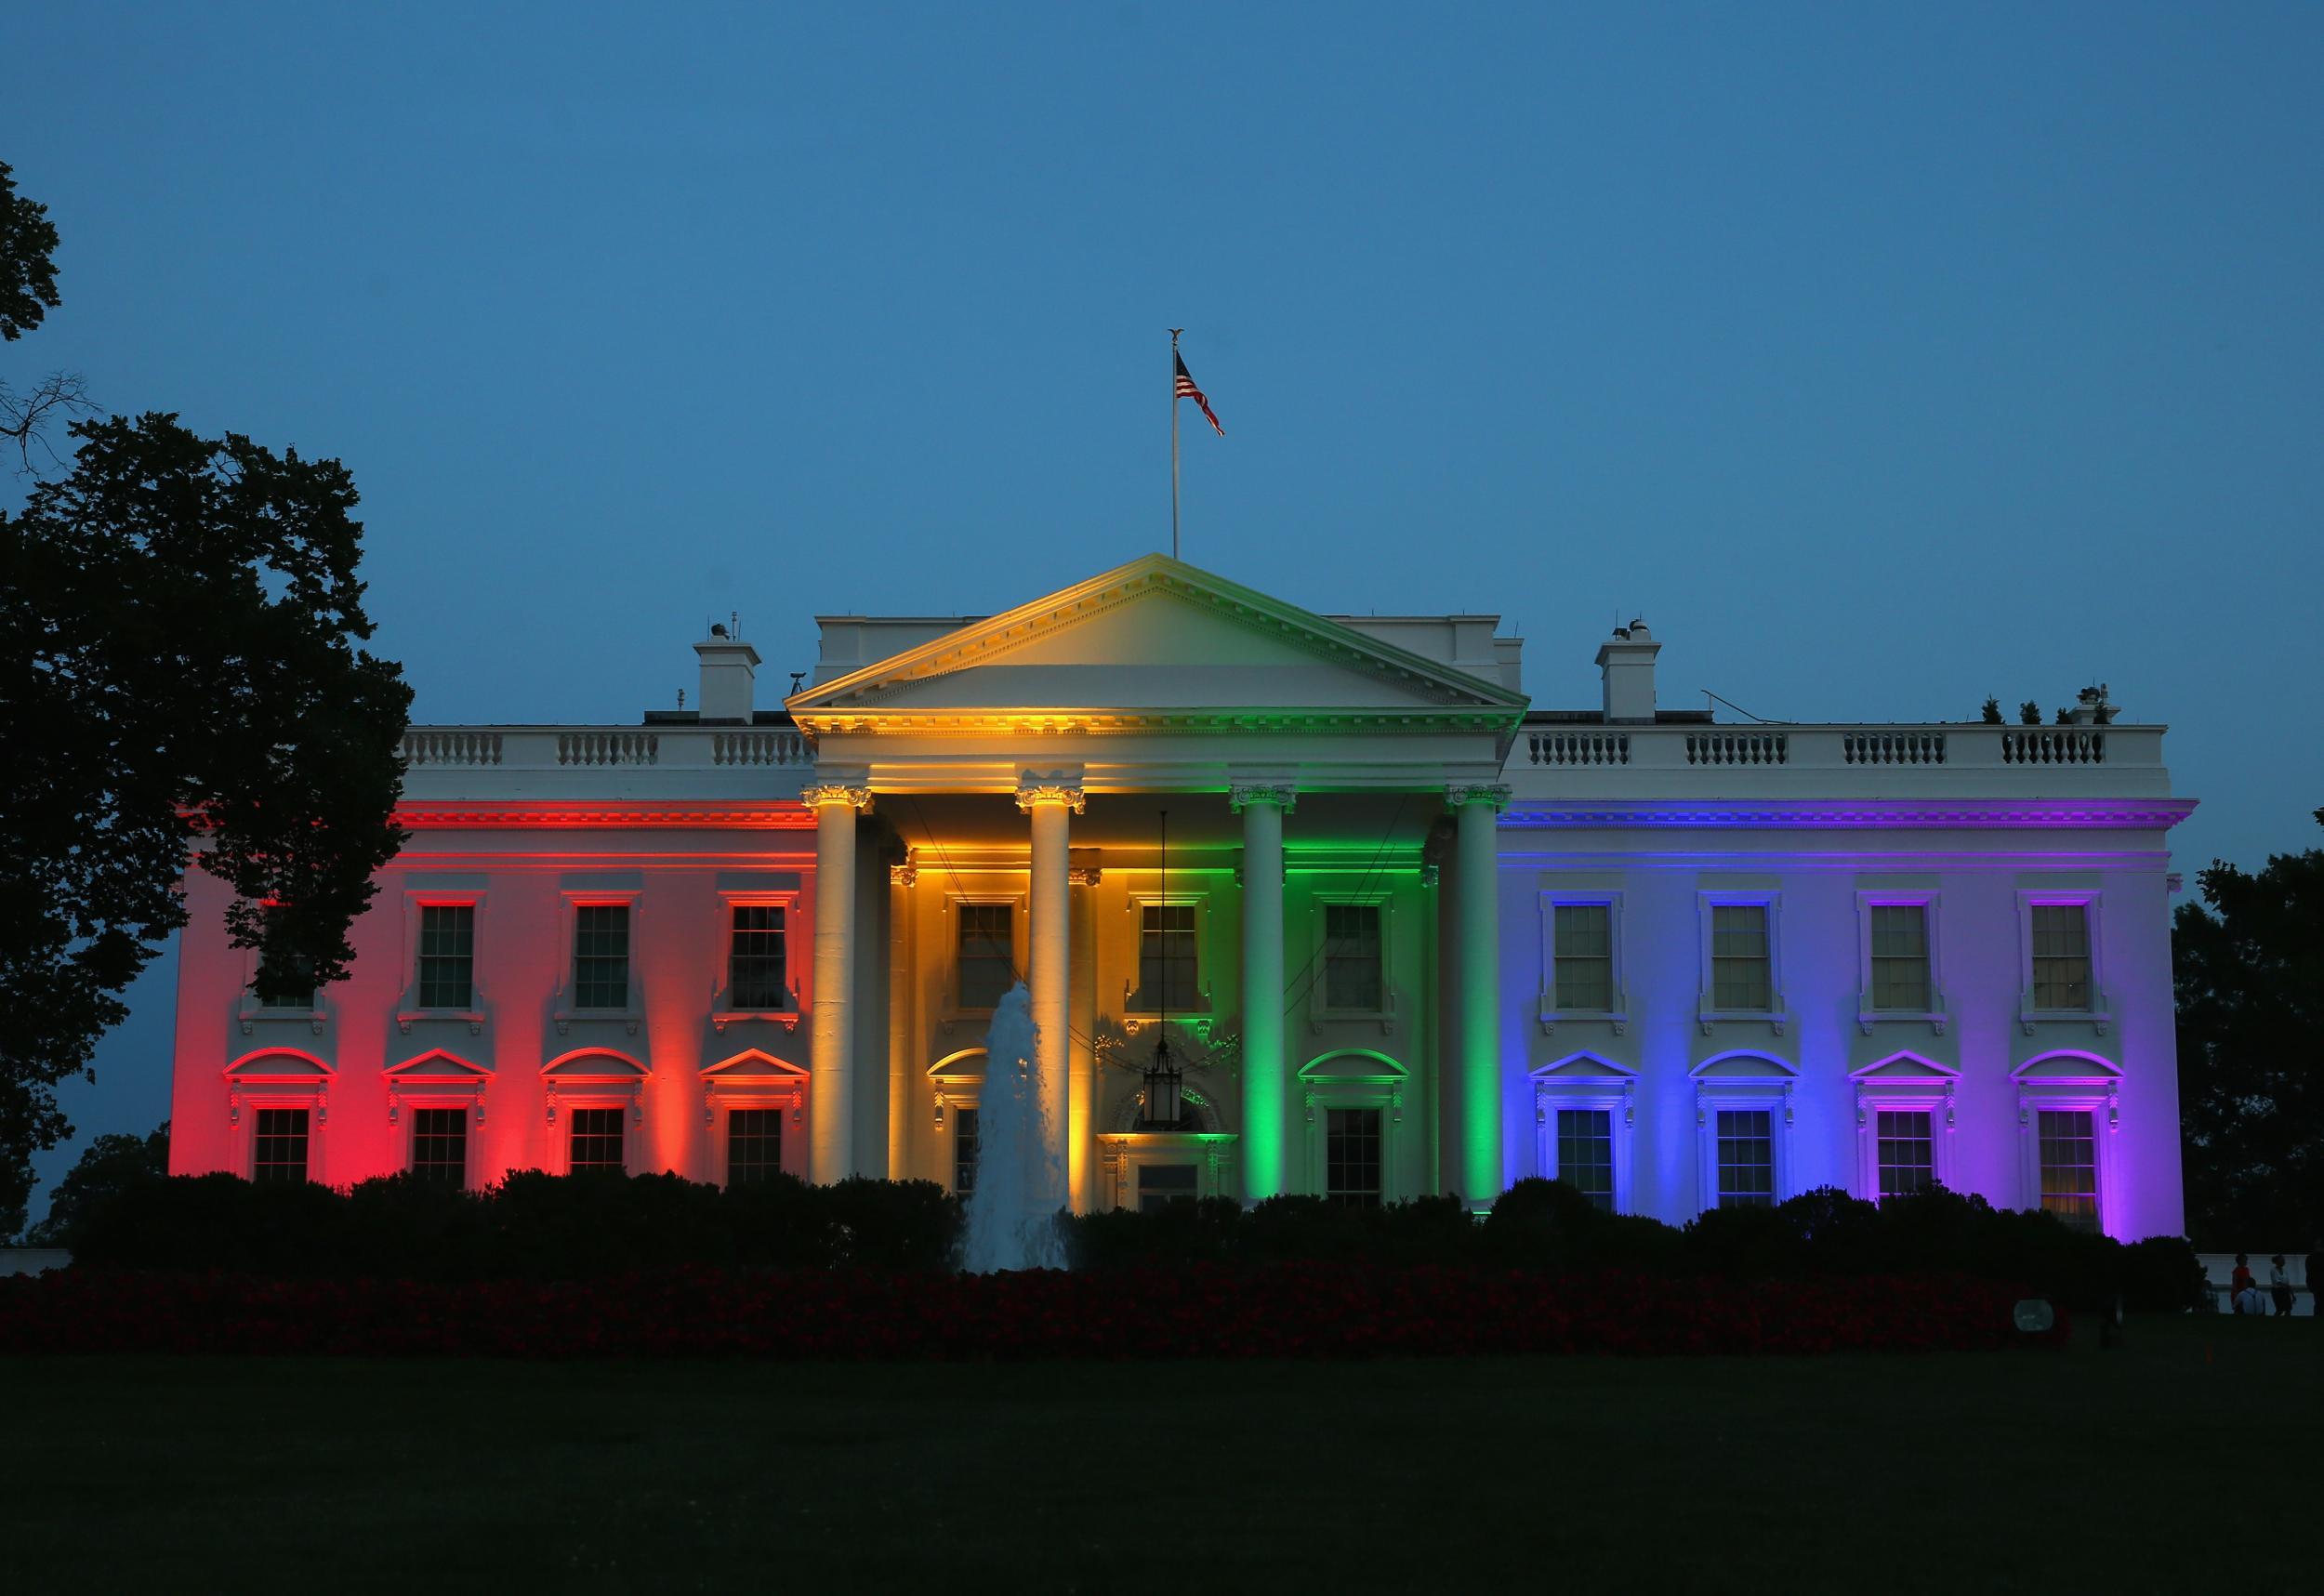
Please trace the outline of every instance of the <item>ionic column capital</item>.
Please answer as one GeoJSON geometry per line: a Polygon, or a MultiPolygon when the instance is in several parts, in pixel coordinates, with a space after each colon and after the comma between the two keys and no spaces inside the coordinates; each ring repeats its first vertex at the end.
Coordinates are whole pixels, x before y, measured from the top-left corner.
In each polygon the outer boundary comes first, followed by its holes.
{"type": "Polygon", "coordinates": [[[1240,813],[1249,805],[1256,803],[1272,804],[1287,814],[1296,810],[1297,786],[1287,783],[1256,783],[1235,782],[1230,784],[1230,806],[1234,812],[1240,813]]]}
{"type": "Polygon", "coordinates": [[[842,782],[809,785],[801,790],[801,801],[813,809],[828,805],[845,804],[858,811],[868,811],[872,806],[872,792],[868,785],[849,785],[842,782]]]}
{"type": "Polygon", "coordinates": [[[1017,808],[1029,814],[1037,805],[1052,803],[1066,806],[1076,815],[1085,811],[1085,793],[1081,785],[1059,781],[1036,779],[1029,775],[1021,780],[1015,794],[1017,808]]]}
{"type": "Polygon", "coordinates": [[[1497,812],[1507,806],[1512,796],[1512,785],[1500,783],[1456,783],[1447,785],[1445,795],[1447,806],[1455,809],[1472,804],[1488,804],[1497,812]]]}

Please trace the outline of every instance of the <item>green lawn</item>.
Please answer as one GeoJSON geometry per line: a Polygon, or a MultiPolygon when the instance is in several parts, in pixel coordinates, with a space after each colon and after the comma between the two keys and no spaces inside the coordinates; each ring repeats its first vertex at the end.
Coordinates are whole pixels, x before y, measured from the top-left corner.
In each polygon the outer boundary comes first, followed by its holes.
{"type": "Polygon", "coordinates": [[[766,1365],[119,1359],[1,1361],[0,1587],[7,1590],[875,1589],[1169,1590],[1701,1589],[1840,1589],[2311,1588],[2324,1335],[2312,1324],[2221,1319],[2142,1321],[2120,1350],[1905,1358],[1240,1365],[766,1365]]]}

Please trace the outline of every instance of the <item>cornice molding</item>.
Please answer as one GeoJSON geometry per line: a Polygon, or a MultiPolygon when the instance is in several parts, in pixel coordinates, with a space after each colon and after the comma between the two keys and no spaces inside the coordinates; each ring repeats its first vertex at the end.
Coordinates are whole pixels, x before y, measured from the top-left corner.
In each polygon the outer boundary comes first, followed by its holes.
{"type": "Polygon", "coordinates": [[[393,816],[395,824],[408,830],[500,828],[533,829],[706,829],[812,830],[815,824],[813,811],[803,804],[733,803],[574,800],[561,802],[522,801],[417,802],[399,806],[393,816]]]}
{"type": "Polygon", "coordinates": [[[1668,799],[1590,804],[1512,802],[1499,819],[1502,828],[1627,827],[1647,829],[1721,827],[1750,829],[2162,829],[2173,825],[2195,811],[2197,800],[1974,799],[1942,801],[1905,799],[1817,800],[1744,802],[1668,799]]]}

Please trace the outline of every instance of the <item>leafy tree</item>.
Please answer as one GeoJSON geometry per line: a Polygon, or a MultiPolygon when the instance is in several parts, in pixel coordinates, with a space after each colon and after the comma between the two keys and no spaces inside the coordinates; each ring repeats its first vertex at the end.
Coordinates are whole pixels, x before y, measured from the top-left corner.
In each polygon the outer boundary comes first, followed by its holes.
{"type": "MultiPolygon", "coordinates": [[[[44,205],[17,195],[10,166],[0,162],[0,341],[13,342],[43,322],[47,310],[60,305],[53,257],[59,237],[44,205]]],[[[54,460],[54,451],[47,446],[46,429],[51,419],[91,409],[83,379],[74,374],[52,373],[21,395],[0,379],[0,437],[17,444],[21,470],[30,470],[36,443],[54,460]]]]}
{"type": "Polygon", "coordinates": [[[2041,722],[2040,709],[2037,702],[2028,700],[2020,704],[2019,717],[2021,724],[2039,726],[2041,722]]]}
{"type": "Polygon", "coordinates": [[[51,1088],[89,1063],[99,1036],[126,1014],[119,995],[187,917],[178,883],[190,860],[234,888],[228,925],[234,945],[259,948],[264,979],[336,980],[351,958],[346,930],[376,890],[371,877],[403,840],[390,817],[401,790],[400,741],[411,695],[398,666],[358,647],[374,630],[362,606],[355,485],[342,464],[272,452],[242,436],[201,439],[165,414],[74,424],[80,445],[70,475],[37,485],[19,515],[0,511],[0,1234],[20,1228],[33,1154],[71,1135],[51,1088]]]}
{"type": "Polygon", "coordinates": [[[2306,1248],[2324,1228],[2324,1082],[2317,1064],[2324,1047],[2324,849],[2275,856],[2255,875],[2217,862],[2198,877],[2206,905],[2184,904],[2175,915],[2174,968],[2185,1166],[2191,1229],[2200,1244],[2246,1249],[2306,1248]]]}
{"type": "Polygon", "coordinates": [[[0,162],[0,340],[13,341],[44,321],[46,310],[59,306],[52,257],[59,239],[55,226],[46,219],[46,206],[17,195],[11,166],[0,162]]]}
{"type": "Polygon", "coordinates": [[[2000,705],[1997,696],[1988,696],[1982,706],[1981,719],[1983,724],[2003,724],[2003,717],[2000,705]]]}
{"type": "Polygon", "coordinates": [[[166,1179],[170,1126],[165,1120],[156,1130],[143,1137],[113,1133],[96,1138],[52,1192],[50,1213],[26,1236],[31,1245],[44,1246],[73,1246],[85,1220],[99,1206],[128,1187],[166,1179]]]}

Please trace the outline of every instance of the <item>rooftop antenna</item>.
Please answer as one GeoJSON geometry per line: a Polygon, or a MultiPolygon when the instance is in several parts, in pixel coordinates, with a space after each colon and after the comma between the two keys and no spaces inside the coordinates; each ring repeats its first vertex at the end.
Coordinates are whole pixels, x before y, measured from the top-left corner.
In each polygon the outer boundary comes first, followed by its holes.
{"type": "Polygon", "coordinates": [[[803,670],[797,670],[789,673],[791,681],[791,694],[795,695],[800,691],[804,677],[808,673],[803,670]]]}
{"type": "Polygon", "coordinates": [[[730,631],[732,636],[739,640],[741,636],[739,627],[739,620],[738,612],[730,611],[730,631]]]}

